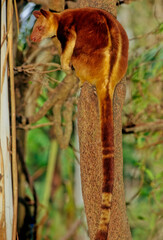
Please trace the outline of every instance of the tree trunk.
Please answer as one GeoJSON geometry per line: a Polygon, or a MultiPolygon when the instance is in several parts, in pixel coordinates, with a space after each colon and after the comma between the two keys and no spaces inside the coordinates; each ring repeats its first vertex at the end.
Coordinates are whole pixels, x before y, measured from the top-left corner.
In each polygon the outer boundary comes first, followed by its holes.
{"type": "Polygon", "coordinates": [[[4,1],[1,1],[1,44],[0,53],[1,59],[0,61],[1,65],[0,70],[1,68],[0,89],[0,239],[7,240],[12,240],[13,207],[12,184],[11,165],[10,152],[9,153],[10,145],[10,135],[9,112],[8,89],[7,65],[7,46],[5,38],[6,30],[6,2],[2,3],[4,1]]]}
{"type": "MultiPolygon", "coordinates": [[[[90,239],[93,240],[97,231],[99,221],[101,201],[102,179],[102,164],[100,126],[98,104],[97,96],[93,87],[86,83],[82,88],[78,106],[78,127],[79,133],[80,155],[81,174],[83,198],[84,198],[85,208],[87,219],[90,239]]],[[[125,80],[123,80],[118,85],[115,91],[114,98],[114,134],[115,156],[114,185],[112,202],[111,215],[108,234],[109,240],[131,240],[131,235],[127,219],[125,201],[123,179],[123,168],[122,145],[122,131],[121,114],[125,93],[125,80]]],[[[88,6],[102,8],[110,12],[115,15],[116,13],[116,1],[105,1],[79,0],[79,6],[84,7],[88,6]]]]}

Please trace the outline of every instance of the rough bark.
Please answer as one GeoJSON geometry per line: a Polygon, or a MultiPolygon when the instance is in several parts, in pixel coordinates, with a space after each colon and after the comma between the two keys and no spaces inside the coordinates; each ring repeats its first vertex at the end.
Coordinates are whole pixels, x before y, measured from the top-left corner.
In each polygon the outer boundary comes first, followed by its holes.
{"type": "Polygon", "coordinates": [[[30,2],[34,2],[35,4],[39,4],[45,9],[49,9],[54,10],[59,12],[64,10],[65,0],[45,0],[47,1],[43,0],[27,0],[30,2]]]}
{"type": "MultiPolygon", "coordinates": [[[[101,146],[100,127],[98,105],[98,100],[93,87],[86,83],[82,88],[78,106],[78,127],[79,133],[80,155],[81,176],[82,184],[82,189],[89,231],[90,239],[93,240],[97,230],[100,213],[102,181],[102,165],[101,146]]],[[[117,86],[114,96],[114,133],[115,155],[115,175],[113,195],[111,213],[111,217],[108,234],[109,240],[127,240],[131,239],[131,235],[127,219],[124,193],[123,176],[123,168],[122,145],[122,130],[121,115],[125,92],[125,81],[123,80],[117,86]]],[[[102,8],[111,12],[115,15],[116,13],[116,1],[93,1],[79,0],[79,6],[82,7],[88,6],[102,8]]]]}
{"type": "Polygon", "coordinates": [[[96,0],[78,0],[79,6],[80,7],[94,7],[98,8],[103,9],[110,12],[115,16],[116,16],[116,1],[114,0],[98,0],[100,1],[96,0]]]}

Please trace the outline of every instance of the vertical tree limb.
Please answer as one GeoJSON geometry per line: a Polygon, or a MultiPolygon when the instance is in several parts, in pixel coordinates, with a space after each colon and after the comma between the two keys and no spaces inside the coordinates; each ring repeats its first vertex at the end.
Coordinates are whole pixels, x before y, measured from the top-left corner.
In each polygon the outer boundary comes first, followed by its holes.
{"type": "MultiPolygon", "coordinates": [[[[99,221],[101,201],[102,181],[102,157],[99,114],[98,105],[98,101],[93,87],[85,83],[82,88],[78,106],[78,126],[79,132],[80,154],[80,160],[82,184],[83,198],[84,198],[85,208],[88,224],[90,239],[93,240],[97,231],[99,221]]],[[[124,193],[123,176],[123,168],[122,145],[122,131],[121,114],[125,93],[125,81],[123,80],[118,85],[115,91],[114,98],[114,134],[115,156],[115,163],[114,184],[110,222],[108,235],[110,240],[131,240],[131,235],[127,219],[124,193]]],[[[88,6],[102,8],[109,11],[115,15],[116,13],[116,1],[105,1],[79,0],[79,6],[84,7],[88,6]]]]}
{"type": "Polygon", "coordinates": [[[82,185],[82,190],[84,201],[85,206],[85,210],[87,218],[90,239],[93,240],[98,227],[98,222],[100,215],[100,211],[101,197],[100,193],[102,188],[102,165],[101,146],[100,127],[98,106],[98,102],[97,97],[94,90],[90,84],[85,83],[82,87],[78,105],[78,130],[79,134],[80,156],[81,177],[82,185]]]}
{"type": "Polygon", "coordinates": [[[110,12],[111,12],[115,17],[117,12],[116,9],[116,1],[114,0],[98,0],[100,1],[96,0],[78,0],[79,6],[80,7],[94,7],[98,8],[103,9],[110,12]]]}
{"type": "Polygon", "coordinates": [[[13,230],[12,239],[15,240],[17,235],[17,218],[18,198],[18,182],[17,169],[16,150],[16,120],[15,101],[15,90],[14,81],[13,62],[13,5],[12,0],[8,0],[7,10],[8,30],[8,37],[9,57],[9,62],[10,80],[10,84],[11,104],[11,116],[12,136],[12,164],[13,184],[13,201],[14,207],[13,226],[13,230]]]}
{"type": "Polygon", "coordinates": [[[0,66],[0,76],[1,74],[0,81],[0,239],[8,240],[12,240],[12,232],[13,210],[13,201],[12,186],[11,163],[9,148],[10,136],[9,110],[8,86],[7,65],[7,61],[8,51],[6,38],[7,34],[6,27],[7,27],[6,16],[6,1],[1,1],[1,36],[0,61],[1,65],[0,66]]]}

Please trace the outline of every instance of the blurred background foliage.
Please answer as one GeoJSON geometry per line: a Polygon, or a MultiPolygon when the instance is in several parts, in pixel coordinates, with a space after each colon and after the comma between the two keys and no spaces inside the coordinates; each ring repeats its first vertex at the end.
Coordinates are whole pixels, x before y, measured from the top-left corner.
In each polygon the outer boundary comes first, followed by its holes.
{"type": "MultiPolygon", "coordinates": [[[[127,211],[133,239],[136,240],[159,240],[163,239],[163,133],[163,101],[163,20],[162,16],[163,8],[162,0],[141,0],[139,1],[134,1],[127,5],[124,4],[118,7],[118,18],[126,30],[130,40],[129,63],[127,75],[127,86],[126,99],[123,110],[123,131],[124,175],[124,179],[126,195],[127,211]],[[132,132],[126,130],[132,128],[132,132]],[[137,126],[142,128],[137,130],[137,126]]],[[[86,239],[88,238],[81,193],[79,166],[79,154],[75,115],[76,107],[74,107],[73,130],[69,146],[64,150],[60,150],[50,126],[46,126],[29,130],[25,130],[25,145],[24,149],[26,162],[30,177],[35,187],[39,204],[38,205],[38,213],[37,226],[45,225],[41,230],[41,239],[86,239]]],[[[18,49],[16,65],[19,66],[25,63],[32,51],[36,49],[37,45],[30,43],[29,36],[35,20],[32,11],[41,8],[37,4],[24,2],[19,7],[20,30],[18,41],[18,49]]],[[[39,94],[37,94],[37,104],[33,106],[37,111],[48,98],[49,88],[54,89],[65,75],[60,70],[44,74],[40,78],[39,87],[39,94]],[[53,78],[58,81],[52,81],[53,78]]],[[[32,206],[28,210],[32,213],[33,194],[28,184],[26,184],[24,194],[32,206]]],[[[53,111],[48,111],[47,115],[36,123],[41,124],[48,123],[53,115],[53,111]]],[[[27,72],[23,77],[24,81],[28,80],[28,86],[32,85],[33,76],[27,72]]],[[[53,55],[51,61],[59,63],[59,58],[55,50],[51,47],[50,51],[53,55]]],[[[19,239],[32,239],[32,234],[33,228],[31,220],[27,236],[19,239]]],[[[24,214],[20,203],[19,218],[24,214]]],[[[20,232],[21,232],[23,223],[19,219],[20,232]]],[[[48,70],[53,70],[55,67],[49,67],[48,70]]],[[[22,109],[21,104],[17,108],[22,109]]],[[[24,101],[24,105],[28,103],[24,101]]]]}

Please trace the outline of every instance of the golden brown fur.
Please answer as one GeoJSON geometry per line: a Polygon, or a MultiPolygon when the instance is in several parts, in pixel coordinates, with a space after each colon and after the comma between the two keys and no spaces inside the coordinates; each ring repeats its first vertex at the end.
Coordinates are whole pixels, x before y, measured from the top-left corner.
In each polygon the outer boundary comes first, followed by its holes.
{"type": "Polygon", "coordinates": [[[103,10],[92,8],[85,8],[83,9],[66,10],[59,14],[57,13],[53,13],[43,10],[33,12],[37,19],[31,37],[32,41],[39,41],[44,38],[49,37],[57,37],[62,49],[61,60],[61,64],[64,70],[71,71],[71,66],[73,66],[76,74],[82,83],[86,81],[96,86],[99,103],[101,124],[101,132],[103,163],[103,178],[102,191],[101,214],[99,221],[99,227],[94,240],[107,240],[108,230],[110,218],[110,213],[113,187],[114,183],[114,135],[113,112],[113,95],[116,86],[126,73],[128,57],[128,39],[126,33],[120,23],[109,13],[103,10]]]}

